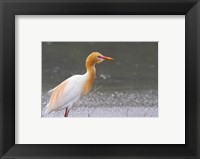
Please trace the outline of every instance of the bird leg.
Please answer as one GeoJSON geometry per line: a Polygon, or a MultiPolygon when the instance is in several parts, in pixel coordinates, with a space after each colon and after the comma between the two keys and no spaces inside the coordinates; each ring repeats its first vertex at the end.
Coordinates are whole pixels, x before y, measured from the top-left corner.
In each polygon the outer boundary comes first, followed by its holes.
{"type": "Polygon", "coordinates": [[[65,110],[65,112],[64,117],[68,117],[69,111],[67,107],[65,110]]]}

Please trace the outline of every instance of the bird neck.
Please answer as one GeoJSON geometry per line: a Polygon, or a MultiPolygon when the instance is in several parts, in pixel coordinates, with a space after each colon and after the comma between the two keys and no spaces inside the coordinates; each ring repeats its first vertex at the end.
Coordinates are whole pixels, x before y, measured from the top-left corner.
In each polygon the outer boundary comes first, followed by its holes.
{"type": "Polygon", "coordinates": [[[89,61],[86,61],[86,66],[87,72],[93,71],[97,70],[95,68],[95,64],[89,61]]]}
{"type": "Polygon", "coordinates": [[[94,77],[95,79],[96,71],[95,64],[90,64],[86,63],[86,67],[89,79],[91,80],[89,81],[93,83],[94,77]]]}
{"type": "Polygon", "coordinates": [[[88,78],[87,78],[84,88],[84,93],[88,93],[91,89],[94,81],[94,79],[96,75],[96,69],[94,64],[91,64],[86,62],[86,66],[88,78]]]}

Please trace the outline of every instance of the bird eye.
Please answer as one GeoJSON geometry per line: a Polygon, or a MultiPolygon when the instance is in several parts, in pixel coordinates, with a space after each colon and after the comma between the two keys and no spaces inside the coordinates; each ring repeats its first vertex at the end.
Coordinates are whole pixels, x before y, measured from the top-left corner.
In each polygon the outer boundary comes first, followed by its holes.
{"type": "Polygon", "coordinates": [[[98,58],[101,58],[101,56],[98,56],[98,58]]]}

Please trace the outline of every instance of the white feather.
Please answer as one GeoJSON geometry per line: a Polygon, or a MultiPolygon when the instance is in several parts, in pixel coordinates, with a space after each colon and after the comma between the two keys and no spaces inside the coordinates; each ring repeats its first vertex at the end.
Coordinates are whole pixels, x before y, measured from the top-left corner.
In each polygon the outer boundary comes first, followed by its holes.
{"type": "MultiPolygon", "coordinates": [[[[50,109],[49,104],[49,103],[47,104],[43,110],[42,115],[45,116],[51,112],[51,111],[55,110],[59,110],[67,108],[70,109],[74,104],[75,103],[80,99],[84,85],[88,77],[88,74],[86,73],[83,75],[76,75],[69,77],[71,78],[66,79],[67,83],[62,94],[60,94],[54,105],[54,109],[50,109]]],[[[52,93],[56,88],[56,87],[49,91],[49,93],[52,93]]]]}

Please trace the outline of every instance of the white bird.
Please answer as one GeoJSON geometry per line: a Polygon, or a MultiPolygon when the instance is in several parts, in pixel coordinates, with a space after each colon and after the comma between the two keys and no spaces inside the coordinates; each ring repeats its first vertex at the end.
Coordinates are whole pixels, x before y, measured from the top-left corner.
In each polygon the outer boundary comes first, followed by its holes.
{"type": "Polygon", "coordinates": [[[51,96],[49,102],[45,107],[43,110],[42,115],[45,116],[51,112],[60,110],[65,109],[65,113],[64,116],[67,117],[71,108],[82,96],[87,94],[91,89],[93,84],[96,73],[96,71],[95,64],[103,62],[105,60],[113,60],[113,58],[105,56],[98,52],[93,52],[87,57],[86,62],[86,67],[87,71],[85,74],[81,75],[74,75],[70,77],[51,90],[50,89],[51,96]]]}

